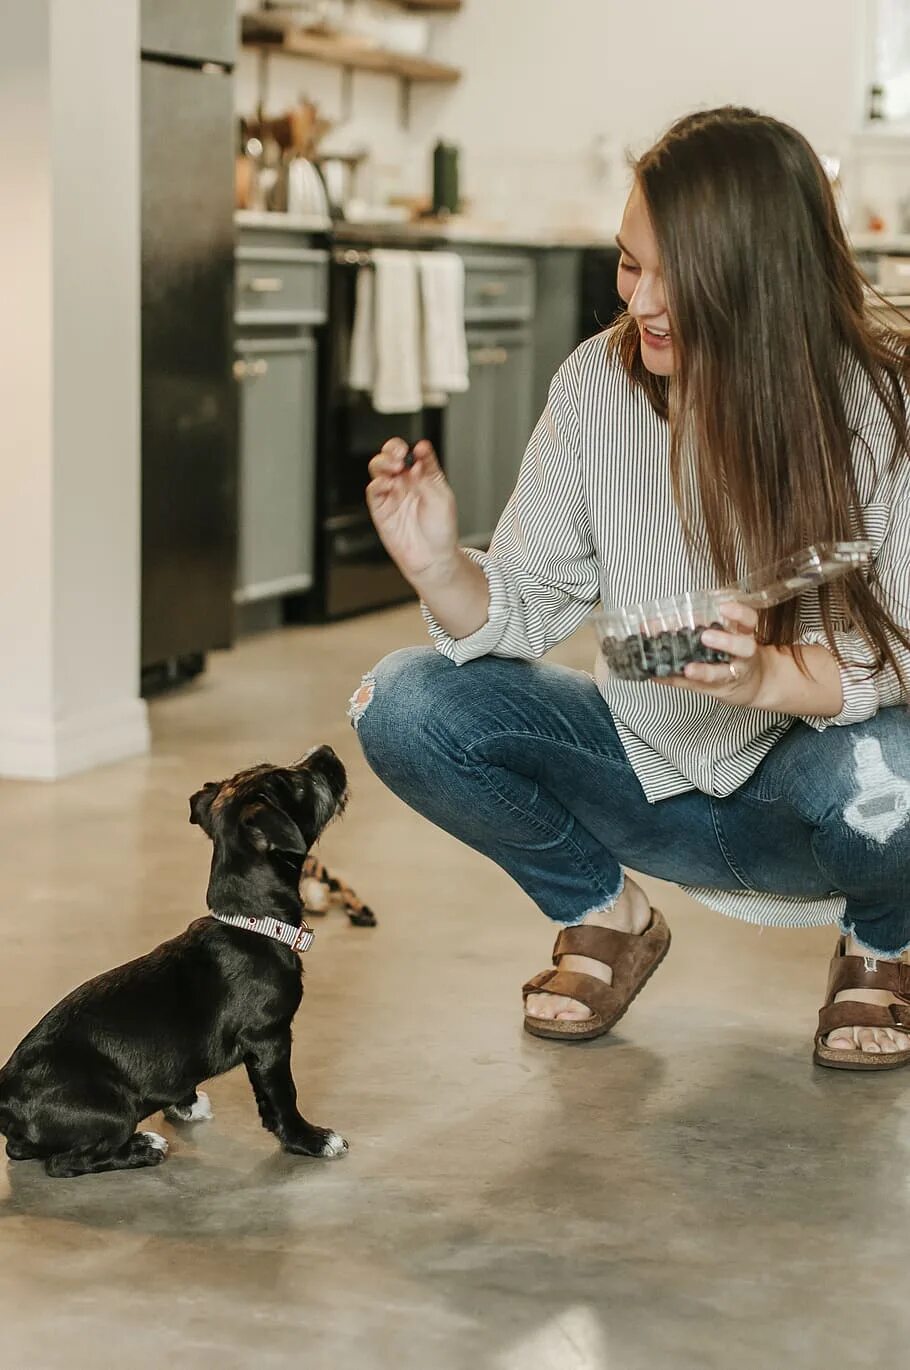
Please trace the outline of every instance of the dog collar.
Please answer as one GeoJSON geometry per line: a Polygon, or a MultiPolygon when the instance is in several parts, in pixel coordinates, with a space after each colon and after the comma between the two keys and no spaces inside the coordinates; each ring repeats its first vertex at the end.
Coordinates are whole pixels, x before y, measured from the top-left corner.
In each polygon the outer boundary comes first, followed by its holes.
{"type": "Polygon", "coordinates": [[[259,917],[217,912],[209,910],[210,915],[219,922],[264,936],[282,943],[297,952],[307,952],[315,939],[315,934],[303,918],[299,927],[281,921],[271,917],[259,917]]]}

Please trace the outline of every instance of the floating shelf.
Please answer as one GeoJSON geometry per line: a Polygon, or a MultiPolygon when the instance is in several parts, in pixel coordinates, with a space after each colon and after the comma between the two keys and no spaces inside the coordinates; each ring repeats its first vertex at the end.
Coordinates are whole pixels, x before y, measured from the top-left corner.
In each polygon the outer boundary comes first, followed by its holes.
{"type": "Polygon", "coordinates": [[[279,55],[301,58],[350,70],[359,70],[390,74],[408,81],[444,84],[453,84],[461,78],[459,69],[435,61],[367,46],[338,36],[326,36],[286,28],[280,31],[273,17],[247,14],[243,19],[242,41],[244,46],[279,55]]]}
{"type": "Polygon", "coordinates": [[[393,0],[393,2],[406,9],[419,12],[455,12],[461,9],[463,0],[393,0]]]}

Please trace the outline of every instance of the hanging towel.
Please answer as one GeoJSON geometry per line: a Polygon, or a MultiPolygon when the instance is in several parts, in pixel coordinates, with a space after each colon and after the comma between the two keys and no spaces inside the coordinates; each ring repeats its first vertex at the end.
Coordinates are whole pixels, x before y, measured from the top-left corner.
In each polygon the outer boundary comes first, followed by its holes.
{"type": "Polygon", "coordinates": [[[469,385],[468,360],[464,314],[465,277],[463,259],[453,252],[424,252],[417,254],[422,306],[422,385],[425,403],[443,405],[449,395],[466,391],[469,385]]]}
{"type": "Polygon", "coordinates": [[[372,267],[360,267],[356,280],[354,314],[348,369],[348,385],[355,391],[372,391],[375,377],[374,290],[374,275],[372,267]]]}
{"type": "Polygon", "coordinates": [[[371,391],[373,407],[378,413],[393,414],[417,412],[422,408],[420,301],[416,256],[412,252],[375,249],[372,254],[373,269],[361,269],[357,282],[354,323],[349,364],[349,383],[352,388],[371,391]]]}

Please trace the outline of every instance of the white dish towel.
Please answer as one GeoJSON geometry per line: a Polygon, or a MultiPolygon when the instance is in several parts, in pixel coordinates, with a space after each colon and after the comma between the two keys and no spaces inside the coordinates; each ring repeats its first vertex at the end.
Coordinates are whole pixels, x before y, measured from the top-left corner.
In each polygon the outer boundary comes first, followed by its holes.
{"type": "Polygon", "coordinates": [[[468,362],[464,314],[465,275],[463,259],[454,253],[442,252],[417,254],[421,293],[423,330],[422,349],[422,384],[425,404],[444,404],[449,395],[466,391],[469,385],[468,362]]]}
{"type": "Polygon", "coordinates": [[[353,390],[370,392],[375,411],[386,414],[418,412],[425,404],[443,405],[448,396],[468,389],[468,361],[464,319],[464,265],[455,253],[413,253],[408,251],[375,249],[372,253],[372,267],[361,267],[356,281],[355,308],[347,381],[353,390]]]}
{"type": "Polygon", "coordinates": [[[385,414],[418,412],[423,404],[421,369],[421,317],[416,254],[405,251],[374,249],[372,255],[373,266],[361,268],[356,282],[355,309],[349,364],[349,384],[352,389],[370,391],[375,411],[385,414]]]}

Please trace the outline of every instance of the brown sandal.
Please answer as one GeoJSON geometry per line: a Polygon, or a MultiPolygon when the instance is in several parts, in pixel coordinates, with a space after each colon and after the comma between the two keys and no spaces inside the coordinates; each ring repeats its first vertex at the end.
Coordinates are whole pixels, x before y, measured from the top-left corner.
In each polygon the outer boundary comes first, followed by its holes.
{"type": "Polygon", "coordinates": [[[872,1070],[895,1069],[910,1064],[910,1049],[891,1053],[871,1053],[856,1049],[838,1049],[827,1045],[827,1035],[840,1027],[864,1027],[898,1029],[910,1034],[910,965],[900,962],[879,960],[873,957],[849,956],[845,954],[845,939],[841,937],[831,962],[825,1003],[819,1013],[819,1023],[815,1038],[813,1061],[820,1066],[853,1070],[872,1070]],[[903,1002],[887,1006],[848,1000],[834,1003],[835,994],[852,989],[869,989],[886,990],[898,996],[903,1002]]]}
{"type": "Polygon", "coordinates": [[[572,998],[589,1009],[592,1017],[579,1021],[547,1019],[525,1014],[524,1025],[526,1031],[540,1037],[577,1041],[595,1038],[606,1034],[622,1016],[666,955],[670,944],[670,932],[661,913],[652,908],[651,923],[640,936],[591,925],[578,925],[566,928],[558,935],[553,952],[554,970],[542,971],[523,986],[523,999],[536,992],[572,998]],[[610,966],[613,973],[611,986],[589,974],[558,969],[560,958],[568,954],[584,955],[610,966]]]}

